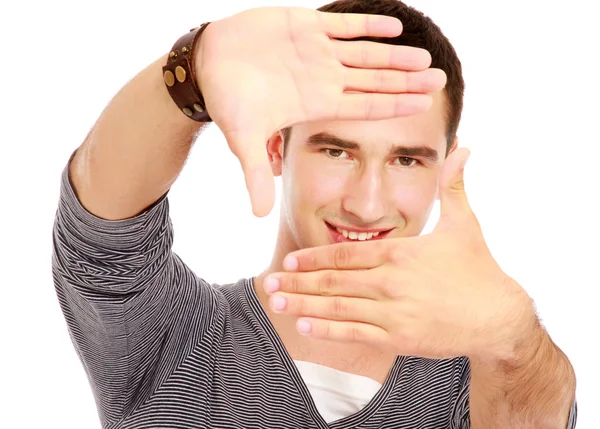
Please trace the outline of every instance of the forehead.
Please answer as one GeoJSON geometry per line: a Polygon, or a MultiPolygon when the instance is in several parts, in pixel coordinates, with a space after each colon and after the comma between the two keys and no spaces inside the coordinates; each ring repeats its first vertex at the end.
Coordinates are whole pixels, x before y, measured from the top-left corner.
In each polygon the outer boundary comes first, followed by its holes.
{"type": "Polygon", "coordinates": [[[431,109],[426,112],[406,117],[401,117],[375,121],[317,121],[295,125],[292,134],[292,141],[307,142],[311,136],[322,132],[326,132],[342,138],[359,142],[362,150],[374,153],[386,152],[393,145],[416,146],[427,145],[441,152],[446,146],[446,101],[443,92],[432,94],[433,102],[431,109]]]}

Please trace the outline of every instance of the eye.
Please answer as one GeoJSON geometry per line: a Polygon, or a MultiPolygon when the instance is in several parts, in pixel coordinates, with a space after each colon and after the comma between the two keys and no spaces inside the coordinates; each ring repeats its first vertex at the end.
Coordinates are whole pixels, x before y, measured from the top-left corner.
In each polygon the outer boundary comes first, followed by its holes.
{"type": "Polygon", "coordinates": [[[324,149],[328,156],[332,158],[339,159],[347,159],[349,156],[346,151],[339,149],[331,149],[327,148],[329,149],[324,149]]]}
{"type": "Polygon", "coordinates": [[[419,161],[416,159],[408,157],[397,157],[395,163],[400,165],[404,167],[411,167],[417,164],[419,161]]]}

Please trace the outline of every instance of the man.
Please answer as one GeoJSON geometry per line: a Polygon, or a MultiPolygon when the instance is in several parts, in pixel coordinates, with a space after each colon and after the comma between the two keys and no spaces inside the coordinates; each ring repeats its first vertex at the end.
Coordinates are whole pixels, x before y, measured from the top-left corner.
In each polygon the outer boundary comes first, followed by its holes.
{"type": "Polygon", "coordinates": [[[461,176],[469,151],[457,148],[456,132],[462,106],[463,84],[460,63],[450,43],[427,17],[395,0],[340,0],[315,11],[298,8],[264,8],[247,11],[204,27],[195,45],[158,59],[124,87],[109,104],[65,170],[54,233],[54,277],[58,296],[77,350],[88,373],[104,428],[564,428],[576,425],[575,378],[569,361],[539,324],[531,298],[492,259],[466,197],[461,176]],[[273,205],[273,174],[283,176],[283,194],[279,236],[271,265],[258,276],[221,286],[204,283],[171,251],[172,237],[166,194],[180,172],[201,123],[188,118],[208,113],[224,134],[233,153],[241,160],[255,215],[266,215],[273,205]],[[181,104],[177,90],[191,80],[204,96],[192,108],[181,104]],[[441,218],[433,233],[419,237],[437,196],[441,203],[441,218]],[[171,74],[167,65],[188,54],[194,67],[171,74]]]}

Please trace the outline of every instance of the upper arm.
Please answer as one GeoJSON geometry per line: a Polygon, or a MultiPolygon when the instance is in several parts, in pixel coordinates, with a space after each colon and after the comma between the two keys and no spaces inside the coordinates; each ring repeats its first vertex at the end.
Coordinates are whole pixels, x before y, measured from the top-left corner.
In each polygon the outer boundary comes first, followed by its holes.
{"type": "Polygon", "coordinates": [[[215,294],[209,285],[199,281],[172,252],[173,233],[168,211],[168,200],[164,197],[143,213],[133,218],[119,221],[109,221],[98,218],[85,210],[78,200],[68,178],[68,167],[63,171],[60,200],[53,231],[53,277],[60,305],[66,320],[73,343],[88,375],[103,424],[118,420],[155,388],[157,373],[165,368],[157,368],[161,355],[168,346],[182,351],[181,342],[185,341],[185,334],[172,335],[173,324],[187,332],[198,332],[198,326],[205,328],[215,309],[215,294]],[[185,318],[185,312],[191,309],[195,312],[194,317],[185,318]],[[192,328],[186,325],[193,322],[198,325],[192,328]],[[175,337],[179,344],[174,344],[170,337],[175,337]]]}

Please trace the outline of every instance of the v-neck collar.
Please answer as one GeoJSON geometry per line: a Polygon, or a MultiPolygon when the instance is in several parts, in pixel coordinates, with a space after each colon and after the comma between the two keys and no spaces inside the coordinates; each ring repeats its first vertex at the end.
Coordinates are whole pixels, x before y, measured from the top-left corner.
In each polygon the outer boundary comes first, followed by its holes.
{"type": "Polygon", "coordinates": [[[375,414],[380,407],[387,401],[406,359],[404,356],[397,356],[381,388],[368,404],[358,412],[337,420],[328,424],[317,409],[311,394],[296,365],[293,361],[275,328],[265,311],[254,289],[254,277],[245,281],[246,296],[251,308],[260,324],[271,341],[291,379],[303,400],[305,406],[313,421],[317,424],[319,429],[350,429],[362,424],[375,414]]]}

